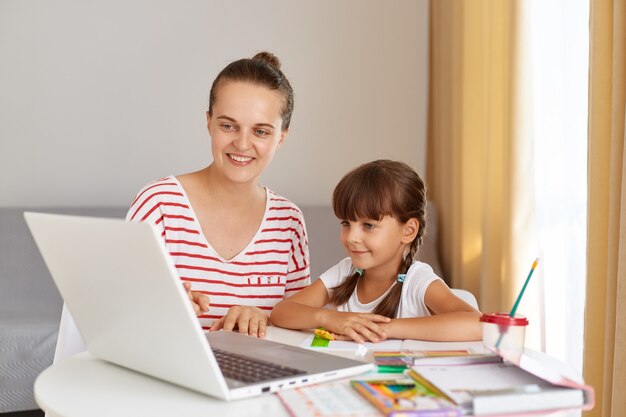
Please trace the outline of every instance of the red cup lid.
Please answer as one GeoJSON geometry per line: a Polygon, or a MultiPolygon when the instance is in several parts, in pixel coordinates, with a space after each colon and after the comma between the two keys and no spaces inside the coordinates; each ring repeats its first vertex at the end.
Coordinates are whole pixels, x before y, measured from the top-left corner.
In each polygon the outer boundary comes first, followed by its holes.
{"type": "Polygon", "coordinates": [[[505,313],[485,313],[480,317],[480,321],[483,322],[492,323],[500,325],[505,325],[526,326],[529,322],[525,316],[517,315],[513,317],[510,316],[509,313],[503,312],[505,313]]]}

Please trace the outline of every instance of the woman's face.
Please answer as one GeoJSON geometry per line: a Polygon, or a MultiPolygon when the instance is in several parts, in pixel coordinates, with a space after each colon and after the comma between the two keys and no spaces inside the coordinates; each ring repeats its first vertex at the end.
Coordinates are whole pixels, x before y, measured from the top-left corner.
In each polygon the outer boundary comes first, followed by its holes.
{"type": "Polygon", "coordinates": [[[279,92],[249,83],[233,81],[225,81],[218,89],[212,108],[213,115],[206,114],[209,133],[212,139],[212,150],[215,168],[230,181],[238,183],[255,183],[271,161],[276,150],[284,140],[287,132],[281,130],[282,124],[281,110],[284,100],[279,92]]]}

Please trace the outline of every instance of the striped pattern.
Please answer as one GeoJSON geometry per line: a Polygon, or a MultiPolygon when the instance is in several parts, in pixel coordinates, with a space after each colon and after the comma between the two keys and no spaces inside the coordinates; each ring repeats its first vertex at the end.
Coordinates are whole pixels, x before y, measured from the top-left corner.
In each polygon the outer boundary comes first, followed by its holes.
{"type": "Polygon", "coordinates": [[[127,220],[148,222],[154,225],[163,237],[165,245],[182,280],[192,282],[192,289],[208,294],[211,306],[206,315],[200,316],[201,325],[207,329],[215,319],[223,317],[231,306],[238,305],[256,306],[269,313],[277,302],[310,284],[309,253],[304,219],[299,208],[288,200],[268,190],[265,215],[259,230],[245,249],[231,260],[223,260],[206,240],[184,190],[175,177],[171,176],[150,183],[139,192],[128,213],[127,220]]]}

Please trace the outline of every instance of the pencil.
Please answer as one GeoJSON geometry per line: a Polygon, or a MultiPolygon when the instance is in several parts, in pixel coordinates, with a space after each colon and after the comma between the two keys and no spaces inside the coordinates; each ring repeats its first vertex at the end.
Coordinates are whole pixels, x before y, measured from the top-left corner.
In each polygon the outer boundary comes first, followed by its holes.
{"type": "Polygon", "coordinates": [[[531,269],[528,275],[518,296],[515,302],[513,307],[510,312],[510,317],[514,317],[520,302],[527,286],[532,275],[538,264],[539,259],[537,258],[536,258],[532,265],[531,269]]]}
{"type": "MultiPolygon", "coordinates": [[[[510,317],[514,317],[520,302],[531,277],[538,264],[539,258],[536,258],[533,263],[531,267],[530,271],[516,300],[509,314],[510,317]]],[[[495,344],[495,348],[498,349],[502,341],[503,337],[507,330],[506,328],[500,331],[500,334],[495,344]]]]}
{"type": "Polygon", "coordinates": [[[333,335],[329,332],[326,330],[322,328],[318,328],[314,330],[314,334],[324,339],[329,340],[333,340],[335,339],[333,335]]]}

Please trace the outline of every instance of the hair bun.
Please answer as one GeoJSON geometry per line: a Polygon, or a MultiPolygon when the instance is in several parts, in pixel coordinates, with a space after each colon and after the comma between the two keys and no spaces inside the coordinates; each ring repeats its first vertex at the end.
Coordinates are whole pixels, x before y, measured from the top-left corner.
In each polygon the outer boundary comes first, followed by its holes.
{"type": "Polygon", "coordinates": [[[270,65],[278,70],[280,70],[281,66],[281,64],[278,58],[273,54],[269,52],[265,51],[256,54],[251,58],[254,60],[258,60],[263,61],[270,65]]]}

